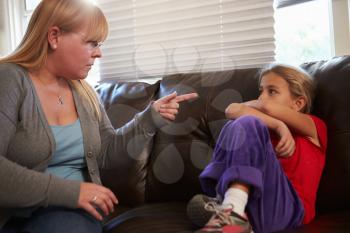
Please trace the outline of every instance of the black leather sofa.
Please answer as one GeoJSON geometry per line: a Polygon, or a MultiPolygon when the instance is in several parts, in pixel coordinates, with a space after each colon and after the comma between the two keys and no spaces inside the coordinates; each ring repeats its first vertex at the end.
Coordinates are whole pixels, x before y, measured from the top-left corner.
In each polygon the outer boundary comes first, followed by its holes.
{"type": "MultiPolygon", "coordinates": [[[[115,214],[104,226],[104,232],[117,233],[125,232],[142,233],[193,232],[194,228],[187,218],[185,210],[187,201],[197,193],[202,193],[197,177],[210,159],[215,142],[222,127],[225,123],[224,109],[230,102],[240,102],[255,99],[258,95],[257,79],[260,69],[252,68],[225,71],[187,74],[178,74],[166,76],[160,81],[152,85],[138,82],[123,83],[109,82],[99,84],[96,88],[99,94],[114,127],[120,127],[132,118],[134,114],[145,108],[149,102],[172,92],[176,90],[180,94],[194,91],[198,93],[200,98],[181,105],[176,121],[158,130],[154,140],[154,147],[146,156],[142,148],[126,148],[124,153],[118,154],[119,162],[110,169],[101,171],[103,183],[115,192],[120,202],[115,214]]],[[[300,228],[287,230],[282,232],[319,233],[350,233],[350,56],[334,57],[330,60],[301,64],[313,76],[317,87],[312,113],[325,120],[328,127],[328,145],[326,165],[318,193],[317,208],[317,217],[313,222],[300,228]]]]}

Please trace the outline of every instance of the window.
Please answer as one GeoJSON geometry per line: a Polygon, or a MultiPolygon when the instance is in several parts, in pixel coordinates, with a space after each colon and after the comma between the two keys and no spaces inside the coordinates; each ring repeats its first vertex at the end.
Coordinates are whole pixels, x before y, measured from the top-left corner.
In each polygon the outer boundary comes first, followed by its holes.
{"type": "Polygon", "coordinates": [[[33,11],[37,5],[38,5],[41,0],[25,0],[25,7],[26,11],[33,11]]]}
{"type": "Polygon", "coordinates": [[[261,66],[274,60],[273,0],[247,0],[243,1],[231,0],[109,0],[98,0],[99,5],[109,21],[110,33],[102,48],[103,55],[100,68],[102,79],[110,79],[133,80],[142,78],[162,76],[168,74],[182,72],[197,72],[261,66]]]}
{"type": "Polygon", "coordinates": [[[22,7],[24,4],[23,0],[2,0],[0,4],[0,11],[1,9],[0,17],[0,31],[3,33],[0,33],[0,52],[3,56],[8,54],[15,49],[17,45],[18,45],[23,34],[23,28],[22,7]]]}
{"type": "MultiPolygon", "coordinates": [[[[333,55],[333,44],[330,22],[330,12],[332,8],[328,5],[331,0],[248,0],[243,1],[231,0],[89,0],[96,2],[105,14],[110,25],[109,37],[102,47],[103,58],[97,60],[88,77],[88,81],[93,84],[102,79],[137,80],[147,78],[157,78],[164,75],[173,73],[210,71],[251,67],[259,67],[271,62],[275,61],[298,65],[303,62],[316,60],[327,59],[333,55]],[[272,9],[274,1],[279,8],[272,9]]],[[[11,26],[6,40],[0,36],[0,54],[6,54],[1,51],[1,42],[11,43],[11,46],[2,46],[14,50],[23,34],[33,10],[41,0],[4,0],[0,8],[15,9],[19,16],[12,12],[5,12],[9,17],[11,26]]],[[[0,22],[0,31],[3,32],[3,26],[0,22]]],[[[343,43],[343,47],[347,47],[347,43],[343,43]]]]}
{"type": "MultiPolygon", "coordinates": [[[[275,27],[276,49],[276,61],[295,65],[299,65],[304,62],[327,59],[333,55],[331,51],[331,38],[329,0],[316,0],[289,6],[275,9],[275,27]]],[[[283,1],[286,2],[294,2],[292,1],[283,1]]]]}
{"type": "Polygon", "coordinates": [[[36,7],[39,3],[42,0],[25,0],[24,9],[25,26],[25,28],[26,28],[29,22],[31,15],[36,7]]]}
{"type": "Polygon", "coordinates": [[[1,57],[8,52],[7,51],[6,47],[8,46],[6,42],[6,38],[7,39],[5,35],[7,34],[6,22],[6,16],[5,11],[6,13],[5,7],[5,3],[4,1],[0,1],[0,57],[1,57]]]}

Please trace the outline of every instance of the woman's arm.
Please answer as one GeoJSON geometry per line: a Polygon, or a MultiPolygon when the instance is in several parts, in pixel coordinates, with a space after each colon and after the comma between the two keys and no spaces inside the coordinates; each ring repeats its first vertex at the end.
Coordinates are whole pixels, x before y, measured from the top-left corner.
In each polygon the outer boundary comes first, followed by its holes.
{"type": "Polygon", "coordinates": [[[101,111],[100,132],[102,145],[101,146],[102,153],[104,157],[102,165],[103,168],[112,168],[121,158],[117,158],[116,155],[127,155],[136,160],[142,160],[147,157],[151,150],[153,137],[158,129],[166,125],[171,121],[175,119],[175,115],[177,114],[179,105],[180,102],[192,99],[198,96],[196,93],[192,93],[178,96],[174,93],[157,100],[152,103],[142,112],[136,114],[134,118],[126,124],[118,129],[114,130],[103,107],[101,106],[101,111]]]}

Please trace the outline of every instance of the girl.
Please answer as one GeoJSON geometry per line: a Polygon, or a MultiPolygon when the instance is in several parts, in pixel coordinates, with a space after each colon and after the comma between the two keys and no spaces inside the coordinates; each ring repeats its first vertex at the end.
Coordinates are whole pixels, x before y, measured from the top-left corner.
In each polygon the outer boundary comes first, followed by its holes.
{"type": "Polygon", "coordinates": [[[188,215],[195,224],[201,226],[206,225],[197,232],[250,232],[252,227],[255,233],[270,232],[296,227],[310,222],[315,217],[315,206],[316,194],[323,168],[324,168],[327,137],[326,126],[322,120],[309,114],[311,106],[313,87],[311,79],[307,74],[302,71],[292,67],[280,65],[274,65],[262,71],[260,78],[260,95],[258,99],[244,103],[231,103],[226,110],[226,118],[233,119],[224,126],[218,139],[212,160],[200,175],[200,181],[204,192],[211,196],[218,196],[214,199],[203,195],[196,195],[188,204],[188,215]]]}

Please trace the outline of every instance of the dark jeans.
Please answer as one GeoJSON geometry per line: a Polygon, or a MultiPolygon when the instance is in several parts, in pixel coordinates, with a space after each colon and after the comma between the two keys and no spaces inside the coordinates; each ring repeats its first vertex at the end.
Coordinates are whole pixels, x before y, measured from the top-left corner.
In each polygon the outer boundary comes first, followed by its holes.
{"type": "Polygon", "coordinates": [[[9,222],[1,229],[0,228],[0,233],[102,233],[102,223],[97,220],[92,216],[83,210],[77,209],[70,209],[59,207],[49,207],[47,208],[41,208],[37,210],[28,218],[23,218],[15,217],[11,218],[9,222]]]}
{"type": "Polygon", "coordinates": [[[200,180],[203,190],[212,197],[219,194],[222,198],[232,182],[238,181],[250,185],[249,201],[246,208],[249,220],[253,227],[255,233],[259,233],[272,232],[288,228],[296,227],[302,223],[304,212],[303,206],[296,192],[283,171],[277,158],[271,143],[268,129],[262,121],[252,116],[245,116],[228,122],[223,128],[218,139],[214,152],[212,160],[200,175],[200,180]]]}

